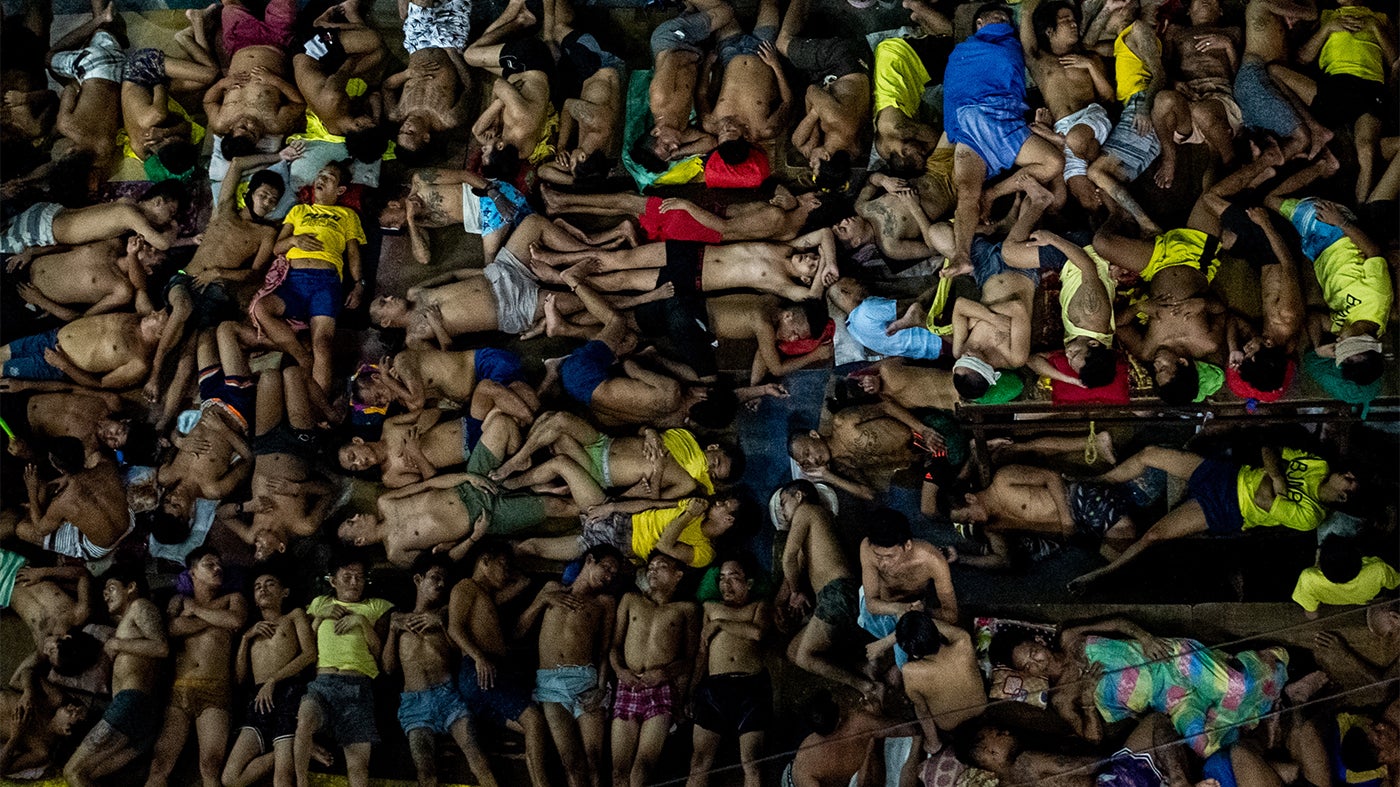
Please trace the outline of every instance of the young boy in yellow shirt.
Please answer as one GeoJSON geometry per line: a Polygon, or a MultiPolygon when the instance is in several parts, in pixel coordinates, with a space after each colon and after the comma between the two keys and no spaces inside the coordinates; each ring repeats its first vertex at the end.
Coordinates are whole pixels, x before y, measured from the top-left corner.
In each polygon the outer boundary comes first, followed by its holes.
{"type": "Polygon", "coordinates": [[[1366,604],[1382,592],[1400,587],[1400,572],[1378,557],[1364,557],[1355,539],[1330,534],[1319,547],[1316,565],[1305,569],[1300,575],[1292,595],[1293,600],[1303,607],[1309,619],[1317,618],[1320,604],[1339,606],[1366,604]]]}

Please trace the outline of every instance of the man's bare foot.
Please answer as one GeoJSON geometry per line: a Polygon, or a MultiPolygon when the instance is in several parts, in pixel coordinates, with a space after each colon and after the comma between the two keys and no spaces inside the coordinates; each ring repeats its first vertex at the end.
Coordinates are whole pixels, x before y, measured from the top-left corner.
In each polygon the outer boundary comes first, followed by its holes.
{"type": "Polygon", "coordinates": [[[544,317],[541,317],[531,324],[529,328],[520,334],[518,338],[522,340],[528,340],[533,339],[545,334],[546,329],[544,317]]]}
{"type": "Polygon", "coordinates": [[[539,281],[552,284],[564,284],[557,269],[551,266],[546,258],[550,253],[540,254],[541,250],[537,243],[532,243],[529,248],[530,253],[523,262],[539,281]]]}
{"type": "Polygon", "coordinates": [[[1096,572],[1090,572],[1074,579],[1067,583],[1066,588],[1069,593],[1076,596],[1081,596],[1089,590],[1097,579],[1096,572]]]}
{"type": "Polygon", "coordinates": [[[947,259],[939,274],[943,278],[952,278],[960,275],[971,274],[973,270],[970,258],[964,255],[959,254],[947,259]]]}
{"type": "Polygon", "coordinates": [[[560,252],[543,246],[538,242],[530,244],[530,253],[532,258],[548,265],[557,267],[571,265],[577,262],[581,257],[581,253],[575,252],[560,252]]]}
{"type": "Polygon", "coordinates": [[[559,312],[554,292],[545,295],[543,302],[544,326],[544,331],[547,336],[553,337],[558,335],[560,329],[565,323],[563,315],[559,312]]]}
{"type": "Polygon", "coordinates": [[[923,326],[926,320],[926,314],[922,312],[917,302],[912,304],[902,317],[889,323],[886,329],[886,336],[893,336],[901,330],[923,326]]]}
{"type": "Polygon", "coordinates": [[[1160,161],[1157,172],[1154,177],[1154,182],[1158,188],[1163,190],[1170,189],[1174,182],[1176,165],[1175,154],[1167,155],[1164,148],[1163,154],[1160,158],[1160,161]]]}
{"type": "Polygon", "coordinates": [[[582,243],[591,244],[588,234],[568,222],[562,218],[554,218],[553,223],[572,237],[582,243]]]}
{"type": "Polygon", "coordinates": [[[564,357],[556,357],[558,358],[545,359],[542,363],[545,369],[545,375],[536,391],[537,398],[542,397],[553,390],[558,385],[560,378],[559,368],[565,359],[564,357]]]}
{"type": "Polygon", "coordinates": [[[1324,148],[1318,160],[1321,167],[1323,177],[1329,177],[1336,174],[1340,167],[1339,161],[1329,148],[1324,148]]]}
{"type": "Polygon", "coordinates": [[[1025,204],[1020,208],[1031,207],[1042,210],[1049,207],[1054,202],[1054,194],[1043,185],[1033,178],[1027,176],[1023,191],[1025,204]]]}
{"type": "Polygon", "coordinates": [[[204,29],[208,16],[222,7],[219,4],[215,3],[200,9],[187,9],[185,13],[192,29],[200,30],[204,29]]]}
{"type": "Polygon", "coordinates": [[[1311,146],[1307,155],[1308,159],[1316,159],[1319,154],[1334,137],[1334,133],[1329,129],[1313,120],[1309,127],[1309,131],[1311,138],[1311,146]]]}
{"type": "Polygon", "coordinates": [[[587,277],[597,272],[601,267],[601,260],[595,257],[591,257],[583,260],[569,267],[559,275],[563,283],[573,289],[583,282],[587,277]]]}
{"type": "Polygon", "coordinates": [[[1111,436],[1109,432],[1104,431],[1096,433],[1095,438],[1097,444],[1099,461],[1112,465],[1117,465],[1117,458],[1114,449],[1111,436]]]}
{"type": "Polygon", "coordinates": [[[1294,705],[1306,702],[1326,685],[1330,680],[1326,672],[1318,669],[1300,678],[1289,681],[1284,690],[1285,695],[1294,705]]]}
{"type": "Polygon", "coordinates": [[[329,767],[334,764],[334,757],[330,750],[319,744],[313,744],[312,753],[312,759],[323,766],[329,767]]]}

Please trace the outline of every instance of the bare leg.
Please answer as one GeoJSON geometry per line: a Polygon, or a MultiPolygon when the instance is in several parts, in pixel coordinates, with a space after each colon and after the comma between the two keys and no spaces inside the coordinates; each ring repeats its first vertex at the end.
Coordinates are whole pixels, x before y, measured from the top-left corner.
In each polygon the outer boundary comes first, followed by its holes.
{"type": "Polygon", "coordinates": [[[439,784],[436,765],[435,735],[431,729],[427,728],[412,729],[407,733],[410,754],[415,768],[419,787],[435,787],[439,784]]]}
{"type": "Polygon", "coordinates": [[[1205,514],[1199,503],[1194,500],[1188,500],[1170,512],[1155,524],[1137,541],[1132,544],[1116,559],[1106,566],[1086,573],[1070,582],[1067,588],[1074,593],[1081,593],[1104,577],[1121,569],[1155,544],[1202,533],[1208,529],[1205,514]]]}
{"type": "Polygon", "coordinates": [[[493,21],[477,40],[468,46],[463,52],[463,57],[467,65],[479,67],[499,75],[501,71],[499,64],[500,46],[516,32],[534,24],[536,20],[534,14],[526,8],[525,0],[510,0],[500,17],[493,21]]]}
{"type": "Polygon", "coordinates": [[[324,717],[316,701],[312,699],[304,699],[299,707],[296,731],[294,742],[294,768],[298,787],[307,787],[309,767],[314,747],[314,736],[324,723],[324,717]]]}
{"type": "Polygon", "coordinates": [[[567,782],[570,787],[583,787],[590,782],[587,776],[588,766],[575,727],[575,723],[571,712],[558,703],[542,703],[543,711],[549,731],[564,767],[567,782]]]}
{"type": "Polygon", "coordinates": [[[954,234],[954,251],[939,274],[946,278],[972,272],[972,266],[970,253],[974,233],[981,209],[983,184],[986,178],[986,165],[979,155],[966,145],[959,143],[956,147],[954,157],[954,181],[957,197],[953,226],[954,234]]]}
{"type": "Polygon", "coordinates": [[[713,765],[721,739],[720,734],[696,725],[693,731],[693,749],[690,772],[686,787],[707,787],[709,780],[709,772],[713,765]]]}
{"type": "Polygon", "coordinates": [[[549,482],[557,478],[565,483],[578,508],[583,509],[606,502],[607,496],[587,470],[576,462],[564,456],[557,456],[544,463],[518,476],[501,483],[503,489],[522,489],[549,482]]]}
{"type": "Polygon", "coordinates": [[[155,745],[146,783],[147,787],[166,784],[186,741],[192,721],[184,710],[172,706],[167,708],[163,726],[155,745]]]}
{"type": "Polygon", "coordinates": [[[761,755],[761,751],[764,739],[764,733],[760,731],[741,734],[739,742],[741,766],[744,774],[744,787],[761,787],[762,783],[758,761],[761,755]]]}
{"type": "Polygon", "coordinates": [[[210,708],[204,711],[195,721],[199,750],[199,768],[205,787],[221,787],[221,772],[224,761],[229,729],[229,715],[227,710],[210,708]]]}
{"type": "Polygon", "coordinates": [[[471,720],[467,717],[463,717],[453,724],[450,731],[462,752],[478,784],[482,787],[497,787],[497,783],[491,770],[489,762],[477,742],[471,720]]]}
{"type": "Polygon", "coordinates": [[[1381,119],[1375,115],[1366,114],[1358,118],[1354,125],[1356,151],[1359,169],[1355,193],[1358,203],[1364,201],[1371,192],[1374,181],[1376,150],[1381,128],[1381,119]]]}
{"type": "Polygon", "coordinates": [[[1160,189],[1170,189],[1174,181],[1178,144],[1175,140],[1178,135],[1183,138],[1191,137],[1194,129],[1191,107],[1185,97],[1175,89],[1164,89],[1155,96],[1152,108],[1153,126],[1161,147],[1160,159],[1154,181],[1160,189]]]}
{"type": "Polygon", "coordinates": [[[550,560],[563,561],[572,561],[582,556],[585,551],[584,546],[579,536],[557,536],[553,537],[536,537],[523,540],[516,547],[516,553],[550,560]]]}
{"type": "Polygon", "coordinates": [[[369,787],[369,765],[371,754],[371,743],[357,743],[344,746],[344,752],[346,761],[347,781],[349,787],[369,787]]]}
{"type": "Polygon", "coordinates": [[[260,747],[256,734],[248,729],[240,732],[229,754],[221,779],[225,787],[247,787],[262,780],[272,771],[274,764],[274,753],[259,754],[260,747]]]}
{"type": "Polygon", "coordinates": [[[529,467],[529,457],[542,448],[552,445],[563,436],[568,436],[581,445],[588,445],[598,439],[599,433],[580,418],[570,413],[554,411],[541,415],[531,428],[518,452],[503,462],[491,474],[491,479],[500,480],[529,467]]]}
{"type": "Polygon", "coordinates": [[[1150,262],[1155,245],[1153,240],[1144,240],[1116,234],[1105,229],[1099,231],[1094,237],[1094,249],[1113,264],[1139,274],[1150,262]]]}
{"type": "Polygon", "coordinates": [[[1144,233],[1151,235],[1162,234],[1162,228],[1154,222],[1131,194],[1124,182],[1126,174],[1123,163],[1113,154],[1105,153],[1089,166],[1089,177],[1102,191],[1109,200],[1110,210],[1115,205],[1133,218],[1144,233]]]}
{"type": "Polygon", "coordinates": [[[639,194],[625,192],[610,194],[573,194],[562,192],[548,185],[541,185],[541,192],[547,211],[551,214],[575,214],[617,216],[636,216],[645,213],[647,198],[639,194]]]}
{"type": "MultiPolygon", "coordinates": [[[[114,6],[109,3],[99,5],[95,4],[92,12],[92,16],[51,46],[47,59],[51,61],[53,54],[74,50],[85,46],[96,32],[112,22],[114,18],[114,6]]],[[[29,6],[43,5],[43,3],[30,1],[29,6]]]]}

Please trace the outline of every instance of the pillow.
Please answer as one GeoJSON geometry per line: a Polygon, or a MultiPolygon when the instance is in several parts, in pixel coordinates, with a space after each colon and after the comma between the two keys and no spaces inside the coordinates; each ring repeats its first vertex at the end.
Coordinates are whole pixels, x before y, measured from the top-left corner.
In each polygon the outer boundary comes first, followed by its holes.
{"type": "Polygon", "coordinates": [[[993,664],[989,648],[996,637],[1025,633],[1046,644],[1053,642],[1057,633],[1057,626],[979,616],[974,620],[974,639],[979,665],[989,682],[988,697],[992,700],[1012,700],[1043,708],[1047,707],[1049,683],[1043,678],[1024,675],[1008,664],[993,664]]]}
{"type": "Polygon", "coordinates": [[[922,782],[925,787],[955,787],[968,768],[954,756],[952,746],[947,746],[939,754],[925,761],[921,776],[922,782]]]}
{"type": "Polygon", "coordinates": [[[1009,700],[1026,703],[1039,708],[1047,708],[1049,684],[1045,678],[1025,675],[1009,667],[994,666],[989,683],[988,696],[990,700],[1009,700]]]}
{"type": "MultiPolygon", "coordinates": [[[[1130,400],[1130,375],[1129,366],[1122,353],[1118,353],[1115,374],[1112,382],[1107,385],[1096,388],[1083,388],[1055,380],[1051,380],[1051,396],[1054,405],[1115,405],[1128,404],[1130,400]]],[[[1046,358],[1056,370],[1066,374],[1077,376],[1070,366],[1064,352],[1061,350],[1048,353],[1046,358]]]]}
{"type": "Polygon", "coordinates": [[[704,166],[705,183],[708,188],[756,188],[770,175],[770,165],[766,154],[761,148],[751,147],[749,155],[744,161],[737,165],[729,165],[716,153],[710,154],[706,159],[704,166]]]}
{"type": "Polygon", "coordinates": [[[985,677],[991,677],[994,666],[1012,668],[1011,664],[993,664],[990,655],[990,647],[994,639],[1003,634],[1013,634],[1019,632],[1028,633],[1047,645],[1053,643],[1058,633],[1058,627],[1053,625],[990,617],[979,617],[974,619],[974,641],[979,665],[985,677]]]}

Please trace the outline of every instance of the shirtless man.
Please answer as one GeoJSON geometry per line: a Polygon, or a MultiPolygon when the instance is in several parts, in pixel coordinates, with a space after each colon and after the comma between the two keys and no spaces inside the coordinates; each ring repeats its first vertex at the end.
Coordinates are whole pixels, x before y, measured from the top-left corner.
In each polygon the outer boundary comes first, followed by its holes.
{"type": "MultiPolygon", "coordinates": [[[[64,392],[34,393],[29,395],[25,407],[28,437],[21,431],[20,438],[10,441],[10,455],[32,459],[45,441],[57,437],[73,437],[82,441],[89,465],[94,464],[104,453],[104,449],[121,450],[127,443],[133,431],[146,428],[123,414],[124,400],[113,392],[71,388],[64,392]]],[[[4,391],[10,393],[28,390],[28,386],[38,384],[15,380],[4,391]]],[[[47,388],[35,388],[41,392],[47,388]]]]}
{"type": "Polygon", "coordinates": [[[718,97],[711,108],[708,100],[712,68],[708,62],[701,72],[696,92],[702,128],[716,138],[721,148],[742,141],[758,146],[774,138],[784,129],[792,98],[775,45],[782,14],[776,0],[760,0],[753,33],[744,33],[735,18],[715,31],[717,60],[722,73],[718,97]]]}
{"type": "MultiPolygon", "coordinates": [[[[788,657],[796,665],[823,678],[850,686],[867,698],[878,699],[881,693],[878,684],[848,666],[853,655],[845,644],[863,640],[857,620],[859,583],[852,573],[842,551],[833,517],[810,481],[798,479],[779,489],[781,517],[788,531],[782,557],[783,582],[774,601],[779,614],[802,614],[812,608],[813,616],[794,638],[788,650],[788,657]]],[[[863,654],[855,662],[863,662],[863,654]]]]}
{"type": "MultiPolygon", "coordinates": [[[[796,301],[817,298],[837,279],[835,238],[830,229],[821,228],[784,243],[748,242],[709,247],[696,243],[650,243],[632,249],[556,252],[541,248],[532,249],[535,259],[549,266],[573,265],[583,262],[589,285],[602,292],[631,291],[651,291],[670,282],[678,295],[686,296],[732,289],[753,289],[796,301]]],[[[545,265],[533,268],[546,282],[554,279],[545,265]]]]}
{"type": "Polygon", "coordinates": [[[521,591],[525,585],[513,580],[509,544],[498,541],[486,541],[478,550],[471,576],[458,582],[452,589],[448,610],[448,636],[462,653],[458,677],[458,688],[474,719],[485,720],[524,734],[527,766],[532,783],[537,787],[545,787],[548,783],[545,767],[546,721],[539,707],[531,701],[527,679],[507,662],[507,648],[498,606],[521,591]]]}
{"type": "Polygon", "coordinates": [[[468,120],[466,105],[469,98],[471,81],[466,64],[457,50],[435,47],[425,47],[410,51],[407,68],[386,78],[383,87],[389,120],[400,124],[396,145],[412,154],[427,154],[435,133],[439,135],[460,127],[468,120]]]}
{"type": "Polygon", "coordinates": [[[635,141],[633,157],[646,168],[656,172],[665,171],[668,162],[711,150],[715,147],[715,139],[700,129],[692,128],[690,118],[695,109],[695,94],[702,57],[701,45],[717,31],[733,24],[735,16],[733,8],[723,0],[691,0],[680,15],[657,26],[651,35],[650,46],[654,61],[653,75],[649,88],[649,103],[653,124],[649,134],[635,141]]]}
{"type": "MultiPolygon", "coordinates": [[[[1180,738],[1165,715],[1151,714],[1139,723],[1124,743],[1124,748],[1106,760],[1090,756],[1075,756],[1023,748],[1017,733],[987,721],[974,722],[969,729],[959,731],[959,759],[994,773],[1001,782],[1013,784],[1042,784],[1057,787],[1089,787],[1103,783],[1121,783],[1167,785],[1190,785],[1183,746],[1175,745],[1180,738]]],[[[1266,776],[1259,784],[1277,783],[1277,777],[1265,763],[1259,762],[1266,776]]],[[[1213,787],[1218,783],[1213,778],[1197,782],[1195,787],[1213,787]]]]}
{"type": "Polygon", "coordinates": [[[909,612],[926,610],[929,603],[936,600],[938,607],[929,611],[930,615],[947,623],[956,624],[958,617],[958,604],[951,578],[948,560],[943,551],[924,540],[914,539],[907,519],[895,512],[885,509],[876,511],[859,549],[862,579],[859,595],[859,625],[878,640],[866,646],[867,660],[881,664],[883,654],[893,648],[895,667],[903,667],[908,658],[895,635],[898,618],[909,612]]]}
{"type": "Polygon", "coordinates": [[[263,564],[253,570],[252,599],[261,617],[240,638],[234,665],[236,681],[241,685],[250,681],[257,689],[249,701],[243,720],[223,771],[222,780],[227,787],[245,787],[263,780],[271,773],[276,785],[289,786],[295,782],[293,750],[297,711],[306,686],[301,674],[316,662],[316,639],[305,611],[299,607],[286,609],[289,591],[278,572],[281,567],[263,564]]]}
{"type": "Polygon", "coordinates": [[[534,37],[510,38],[537,22],[523,0],[513,0],[482,34],[462,52],[467,65],[484,69],[498,76],[492,87],[492,100],[472,126],[472,135],[482,146],[482,173],[494,179],[513,180],[523,162],[539,163],[547,152],[550,139],[549,121],[554,111],[551,101],[551,81],[555,67],[554,58],[546,43],[534,37]]]}
{"type": "Polygon", "coordinates": [[[146,289],[147,277],[164,261],[164,253],[155,250],[138,235],[132,235],[125,239],[117,238],[82,245],[66,251],[36,255],[28,268],[28,283],[17,283],[17,291],[21,298],[41,312],[49,314],[65,323],[81,317],[134,308],[138,313],[147,314],[153,310],[146,289]]]}
{"type": "Polygon", "coordinates": [[[134,527],[134,518],[129,510],[120,472],[115,461],[105,458],[86,468],[82,444],[76,438],[62,437],[48,442],[45,446],[49,462],[59,473],[59,478],[50,485],[41,484],[36,465],[27,464],[24,474],[28,503],[28,516],[16,523],[13,531],[3,535],[13,535],[54,552],[87,561],[97,561],[107,556],[134,527]]]}
{"type": "Polygon", "coordinates": [[[505,424],[495,425],[505,414],[491,416],[488,408],[484,414],[487,418],[466,417],[441,420],[442,410],[433,408],[417,412],[406,413],[386,418],[380,440],[368,442],[357,436],[339,450],[339,462],[343,469],[358,472],[378,468],[385,488],[395,489],[428,480],[442,470],[466,463],[488,428],[495,432],[503,428],[516,431],[515,427],[505,424]],[[490,427],[484,425],[487,420],[493,421],[490,427]]]}
{"type": "Polygon", "coordinates": [[[492,409],[501,409],[524,426],[533,421],[539,402],[535,392],[523,378],[521,368],[522,358],[514,352],[493,348],[455,351],[421,347],[406,349],[395,355],[388,370],[391,380],[404,388],[398,400],[409,410],[421,410],[431,402],[449,400],[460,403],[472,403],[473,417],[482,418],[492,409]],[[483,395],[485,408],[478,411],[476,397],[483,395]]]}
{"type": "Polygon", "coordinates": [[[1100,146],[1107,141],[1112,124],[1103,105],[1114,100],[1114,87],[1098,54],[1085,51],[1081,39],[1077,7],[1063,0],[1034,1],[1021,9],[1019,34],[1029,71],[1042,92],[1047,108],[1045,112],[1037,111],[1037,122],[1030,127],[1033,132],[1062,148],[1065,162],[1063,177],[1070,192],[1088,210],[1096,210],[1100,204],[1096,189],[1087,176],[1088,166],[1098,155],[1100,146]]]}
{"type": "Polygon", "coordinates": [[[403,691],[400,697],[399,718],[409,742],[419,784],[434,787],[438,782],[435,758],[437,735],[449,733],[461,750],[474,776],[485,787],[495,787],[496,782],[486,757],[477,742],[470,712],[458,691],[455,674],[451,670],[451,648],[444,616],[447,611],[445,593],[450,563],[442,556],[426,554],[415,563],[412,579],[417,592],[413,610],[392,613],[388,638],[384,651],[384,666],[387,673],[403,671],[403,691]]]}
{"type": "Polygon", "coordinates": [[[546,185],[540,189],[549,215],[573,214],[627,218],[613,229],[586,234],[556,218],[555,222],[586,245],[596,247],[636,246],[643,241],[687,241],[709,243],[761,240],[789,241],[798,237],[811,215],[821,204],[820,194],[809,192],[794,196],[782,185],[776,186],[773,198],[766,201],[736,202],[711,211],[686,198],[647,197],[633,192],[601,194],[574,194],[557,191],[546,185]]]}
{"type": "Polygon", "coordinates": [[[692,601],[673,598],[683,574],[683,563],[657,550],[646,564],[647,592],[630,592],[624,595],[617,609],[610,662],[617,679],[611,725],[613,784],[619,787],[641,787],[648,782],[671,727],[671,719],[680,708],[688,690],[700,628],[699,609],[692,601]]]}
{"type": "Polygon", "coordinates": [[[1265,206],[1252,206],[1245,211],[1249,220],[1259,229],[1268,248],[1268,255],[1250,254],[1249,261],[1258,266],[1260,281],[1260,321],[1258,329],[1239,314],[1232,314],[1227,327],[1228,362],[1244,381],[1260,392],[1282,391],[1290,375],[1287,368],[1295,354],[1301,337],[1305,311],[1298,270],[1301,263],[1265,206]]]}
{"type": "MultiPolygon", "coordinates": [[[[390,200],[380,217],[380,227],[406,229],[415,261],[425,265],[431,262],[431,238],[426,230],[461,225],[468,233],[482,236],[483,259],[494,260],[509,236],[533,214],[524,197],[508,181],[489,179],[468,169],[424,168],[412,171],[408,196],[398,200],[390,200]]],[[[543,229],[557,240],[564,240],[558,230],[543,229]]]]}
{"type": "Polygon", "coordinates": [[[224,51],[231,58],[225,75],[205,93],[203,101],[211,133],[223,135],[225,157],[231,159],[237,155],[250,155],[261,138],[268,135],[281,137],[298,129],[304,118],[306,103],[301,93],[292,82],[285,52],[292,38],[296,4],[287,0],[272,0],[266,9],[263,20],[256,20],[239,1],[221,6],[224,51]]]}
{"type": "Polygon", "coordinates": [[[185,188],[177,179],[154,184],[137,200],[125,199],[78,208],[67,208],[57,203],[39,203],[31,206],[10,221],[0,239],[0,253],[11,255],[7,260],[7,273],[28,264],[33,257],[63,246],[78,246],[118,237],[133,231],[157,249],[169,249],[176,238],[175,217],[182,211],[188,198],[185,188]]]}
{"type": "Polygon", "coordinates": [[[623,562],[622,555],[611,545],[597,545],[585,551],[581,571],[571,584],[548,581],[517,621],[514,638],[521,639],[539,622],[539,659],[533,699],[541,705],[570,787],[597,786],[603,781],[606,697],[616,602],[607,592],[623,562]]]}
{"type": "Polygon", "coordinates": [[[737,735],[745,787],[756,787],[761,784],[758,760],[766,729],[772,720],[772,686],[763,659],[763,640],[772,628],[773,612],[768,600],[752,597],[752,580],[742,561],[731,559],[721,563],[718,583],[722,601],[705,602],[695,672],[693,754],[687,787],[707,786],[719,746],[725,735],[737,735]]]}
{"type": "Polygon", "coordinates": [[[545,6],[543,37],[558,48],[561,71],[569,83],[561,108],[556,161],[542,164],[538,169],[541,179],[586,187],[604,182],[620,155],[623,129],[623,93],[627,66],[621,58],[602,49],[592,34],[573,29],[573,10],[568,0],[553,0],[545,6]]]}
{"type": "Polygon", "coordinates": [[[64,777],[69,784],[87,787],[122,768],[151,748],[160,730],[157,721],[162,715],[155,693],[159,663],[170,653],[159,609],[145,597],[146,590],[143,566],[136,564],[115,567],[103,577],[103,598],[108,611],[117,623],[115,635],[105,645],[106,652],[113,656],[112,675],[112,701],[102,718],[83,740],[64,768],[64,777]]]}
{"type": "Polygon", "coordinates": [[[49,332],[17,340],[0,348],[0,379],[11,378],[56,381],[68,379],[84,387],[117,390],[126,390],[146,379],[150,360],[168,316],[167,311],[156,311],[144,316],[130,313],[104,314],[82,317],[49,332]]]}
{"type": "Polygon", "coordinates": [[[944,744],[943,735],[980,714],[987,704],[986,690],[978,664],[978,656],[970,635],[957,626],[935,618],[924,610],[905,612],[896,626],[897,643],[910,657],[900,670],[904,690],[912,704],[921,728],[924,750],[934,757],[944,744]]]}
{"type": "Polygon", "coordinates": [[[170,638],[183,643],[176,646],[173,688],[162,731],[157,741],[147,783],[148,787],[165,783],[175,766],[192,725],[198,730],[199,770],[205,787],[220,786],[227,746],[232,685],[230,665],[234,633],[242,630],[247,616],[246,601],[240,592],[223,594],[223,571],[221,557],[213,550],[206,546],[196,548],[185,558],[193,586],[193,595],[188,597],[178,593],[172,598],[167,611],[170,638]]]}
{"type": "Polygon", "coordinates": [[[864,499],[873,499],[873,489],[849,476],[872,476],[908,467],[918,457],[937,454],[945,450],[945,440],[938,430],[917,418],[909,411],[892,400],[883,403],[844,408],[833,417],[830,437],[824,437],[816,430],[792,435],[789,441],[789,453],[808,479],[830,483],[864,499]]]}
{"type": "Polygon", "coordinates": [[[945,410],[951,410],[955,408],[960,398],[953,384],[952,371],[908,364],[899,358],[887,358],[870,367],[870,373],[859,374],[858,383],[865,393],[879,396],[908,410],[931,408],[945,410]]]}
{"type": "Polygon", "coordinates": [[[913,262],[931,257],[934,253],[924,229],[930,225],[930,219],[923,206],[920,195],[907,180],[878,172],[871,174],[855,201],[855,215],[844,218],[832,229],[844,248],[854,250],[872,242],[886,260],[913,262]]]}
{"type": "MultiPolygon", "coordinates": [[[[36,647],[43,648],[50,637],[60,638],[72,628],[82,626],[90,617],[89,602],[92,578],[85,567],[77,566],[44,568],[25,566],[17,569],[14,583],[7,606],[23,620],[33,637],[36,647]],[[65,586],[73,584],[74,594],[70,594],[65,586]]],[[[24,559],[6,551],[6,564],[17,558],[23,566],[24,559]]]]}
{"type": "Polygon", "coordinates": [[[1251,0],[1246,7],[1244,56],[1235,78],[1234,94],[1246,126],[1271,132],[1280,138],[1285,160],[1306,153],[1306,158],[1315,158],[1333,137],[1333,132],[1320,124],[1289,85],[1289,78],[1297,76],[1286,65],[1291,61],[1287,40],[1289,32],[1297,23],[1315,20],[1319,14],[1312,0],[1251,0]]]}
{"type": "Polygon", "coordinates": [[[20,693],[10,688],[0,689],[0,779],[40,779],[52,772],[57,755],[86,715],[86,705],[75,695],[58,692],[47,692],[36,702],[31,702],[23,713],[19,712],[20,693]]]}
{"type": "Polygon", "coordinates": [[[134,49],[127,53],[122,73],[121,110],[131,154],[142,161],[148,173],[177,177],[192,173],[198,162],[199,150],[193,137],[194,121],[185,109],[173,98],[174,94],[196,93],[205,89],[218,78],[220,71],[206,37],[203,22],[206,11],[186,11],[191,27],[176,33],[175,40],[187,58],[178,58],[159,48],[134,49]]]}
{"type": "Polygon", "coordinates": [[[874,58],[867,45],[850,38],[799,38],[810,7],[810,0],[799,0],[789,5],[774,43],[775,48],[805,74],[809,84],[805,92],[805,114],[792,132],[792,143],[808,162],[815,184],[822,190],[843,191],[850,178],[852,161],[860,155],[862,138],[871,116],[871,89],[870,66],[874,58]]]}
{"type": "MultiPolygon", "coordinates": [[[[328,73],[320,59],[300,51],[292,57],[293,74],[297,88],[305,100],[308,112],[316,116],[329,134],[351,139],[380,125],[383,108],[382,93],[374,89],[358,97],[352,97],[346,92],[350,79],[375,80],[380,73],[386,52],[379,34],[360,20],[347,18],[344,22],[330,22],[334,29],[322,34],[337,41],[344,55],[338,67],[328,73]]],[[[355,16],[357,9],[354,3],[343,3],[337,6],[346,17],[355,16]]],[[[318,20],[319,24],[328,24],[323,20],[318,20]]]]}
{"type": "Polygon", "coordinates": [[[1238,27],[1221,25],[1222,11],[1220,0],[1191,0],[1188,10],[1190,26],[1169,26],[1164,43],[1163,59],[1172,82],[1155,96],[1152,109],[1153,123],[1162,150],[1155,181],[1160,188],[1170,188],[1174,180],[1178,146],[1185,144],[1207,144],[1227,170],[1233,167],[1235,159],[1233,139],[1243,125],[1241,109],[1234,96],[1233,85],[1239,62],[1238,48],[1243,34],[1238,27]]]}
{"type": "Polygon", "coordinates": [[[1116,374],[1118,356],[1112,349],[1116,326],[1113,304],[1116,293],[1108,262],[1101,257],[1091,258],[1083,248],[1047,230],[1036,230],[1023,246],[1042,249],[1049,248],[1067,258],[1060,271],[1061,283],[1059,302],[1063,326],[1063,353],[1073,375],[1064,374],[1055,368],[1043,353],[1029,358],[1028,366],[1035,372],[1074,385],[1093,389],[1109,384],[1116,374]]]}
{"type": "MultiPolygon", "coordinates": [[[[121,105],[122,79],[126,57],[119,42],[109,29],[116,18],[114,5],[94,3],[92,18],[80,25],[53,46],[47,57],[49,69],[64,82],[53,127],[71,146],[68,150],[90,152],[93,156],[93,167],[104,174],[112,164],[116,149],[115,140],[122,123],[121,105]]],[[[51,100],[52,94],[42,91],[51,100]]]]}
{"type": "MultiPolygon", "coordinates": [[[[716,483],[730,478],[731,457],[715,442],[701,448],[694,435],[686,430],[643,428],[640,435],[614,437],[603,434],[581,418],[568,412],[552,412],[543,414],[532,427],[520,448],[490,474],[493,480],[506,480],[505,488],[524,488],[564,478],[573,485],[577,478],[574,468],[583,469],[589,486],[618,497],[648,497],[662,506],[664,501],[675,502],[695,492],[710,494],[716,483]],[[557,457],[531,468],[530,458],[543,447],[554,451],[557,457]]],[[[576,497],[581,490],[570,489],[582,509],[605,501],[602,495],[587,502],[576,497]]]]}

